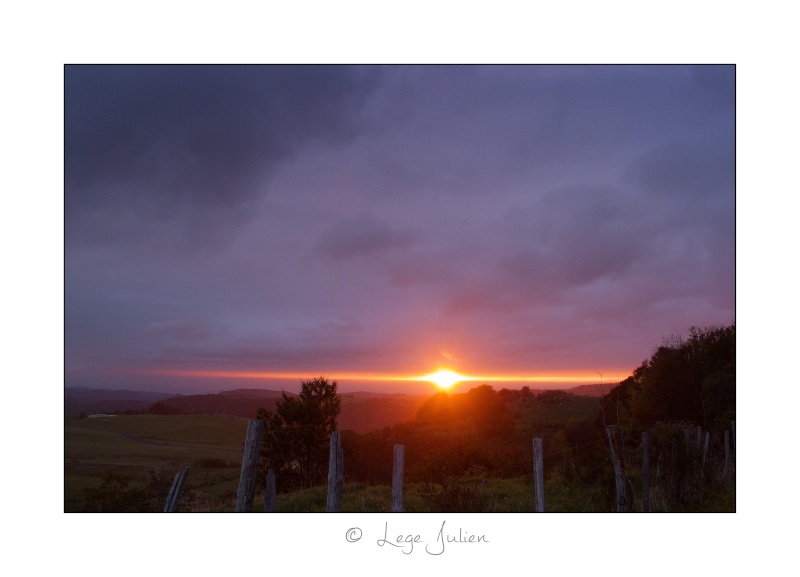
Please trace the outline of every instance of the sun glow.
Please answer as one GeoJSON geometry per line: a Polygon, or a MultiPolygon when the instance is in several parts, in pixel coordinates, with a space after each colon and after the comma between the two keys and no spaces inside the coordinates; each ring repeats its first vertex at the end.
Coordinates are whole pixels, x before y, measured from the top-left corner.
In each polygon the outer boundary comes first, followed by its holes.
{"type": "Polygon", "coordinates": [[[432,382],[440,389],[445,390],[452,388],[457,383],[463,381],[473,380],[473,378],[462,375],[446,369],[440,369],[430,374],[419,377],[414,380],[424,380],[432,382]]]}

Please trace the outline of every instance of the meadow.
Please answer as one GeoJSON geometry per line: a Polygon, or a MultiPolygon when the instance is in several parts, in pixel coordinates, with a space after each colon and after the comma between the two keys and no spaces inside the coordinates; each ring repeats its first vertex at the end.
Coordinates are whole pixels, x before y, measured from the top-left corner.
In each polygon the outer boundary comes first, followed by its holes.
{"type": "MultiPolygon", "coordinates": [[[[65,420],[64,462],[65,474],[65,511],[84,511],[84,490],[98,487],[110,473],[129,481],[130,487],[144,489],[154,473],[170,482],[178,470],[190,466],[187,486],[205,484],[223,478],[237,477],[240,471],[243,445],[246,431],[247,419],[229,416],[193,415],[157,415],[141,414],[99,418],[69,418],[65,420]]],[[[210,498],[221,498],[237,489],[238,478],[230,481],[206,486],[202,491],[210,498]]],[[[151,510],[159,510],[154,502],[151,510]]]]}

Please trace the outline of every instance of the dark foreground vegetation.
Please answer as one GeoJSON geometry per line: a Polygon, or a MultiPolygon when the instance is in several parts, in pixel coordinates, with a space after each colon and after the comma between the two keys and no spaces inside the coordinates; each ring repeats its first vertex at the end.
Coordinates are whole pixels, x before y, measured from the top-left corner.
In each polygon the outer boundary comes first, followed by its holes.
{"type": "MultiPolygon", "coordinates": [[[[389,511],[394,444],[405,445],[405,511],[455,512],[533,511],[532,437],[543,438],[546,511],[611,512],[615,507],[615,480],[605,426],[614,425],[619,432],[632,512],[642,510],[642,431],[649,434],[651,511],[735,511],[735,466],[723,479],[723,433],[735,418],[735,326],[691,329],[687,339],[674,338],[664,343],[626,379],[598,399],[552,390],[537,395],[528,389],[497,391],[485,384],[461,394],[440,393],[425,400],[411,419],[371,431],[341,431],[346,463],[342,511],[389,511]],[[703,463],[704,432],[711,433],[707,457],[703,463]]],[[[335,383],[317,379],[303,384],[306,394],[279,399],[257,413],[266,424],[259,487],[268,468],[276,471],[279,511],[325,511],[328,438],[340,409],[335,383]]],[[[125,510],[155,510],[172,477],[152,471],[135,481],[110,470],[100,485],[85,486],[83,510],[107,510],[124,497],[141,507],[125,510]]],[[[237,463],[219,457],[200,464],[198,455],[195,465],[206,465],[206,480],[212,467],[219,467],[218,479],[228,474],[233,480],[212,500],[195,475],[178,510],[233,511],[237,463]]],[[[243,437],[231,457],[240,459],[243,437]]],[[[256,511],[263,501],[256,499],[256,511]]]]}

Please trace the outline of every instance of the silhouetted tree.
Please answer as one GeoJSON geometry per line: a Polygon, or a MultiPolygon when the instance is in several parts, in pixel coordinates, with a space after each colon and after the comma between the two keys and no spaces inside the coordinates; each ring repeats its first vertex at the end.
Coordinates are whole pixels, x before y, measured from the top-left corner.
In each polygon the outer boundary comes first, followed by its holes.
{"type": "Polygon", "coordinates": [[[337,381],[328,382],[323,376],[309,381],[302,381],[299,397],[291,397],[283,393],[282,399],[277,402],[275,414],[260,407],[257,411],[257,418],[264,422],[265,427],[262,451],[267,467],[273,469],[284,487],[298,484],[304,488],[322,482],[326,473],[330,433],[336,430],[336,419],[341,410],[341,399],[337,393],[337,381]]]}
{"type": "Polygon", "coordinates": [[[633,376],[622,383],[618,390],[614,390],[628,408],[633,417],[642,424],[679,421],[698,424],[706,428],[727,428],[730,419],[735,418],[735,324],[725,327],[691,328],[688,340],[673,339],[658,348],[651,357],[635,370],[633,376]]]}

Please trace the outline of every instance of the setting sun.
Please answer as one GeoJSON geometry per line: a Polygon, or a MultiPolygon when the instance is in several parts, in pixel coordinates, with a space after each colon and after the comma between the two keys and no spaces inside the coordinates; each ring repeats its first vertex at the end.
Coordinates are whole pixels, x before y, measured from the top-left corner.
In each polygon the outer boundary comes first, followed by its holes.
{"type": "Polygon", "coordinates": [[[420,377],[419,380],[427,380],[432,382],[441,389],[446,390],[451,388],[455,384],[461,381],[470,380],[470,377],[467,377],[446,369],[441,369],[433,373],[420,377]]]}

